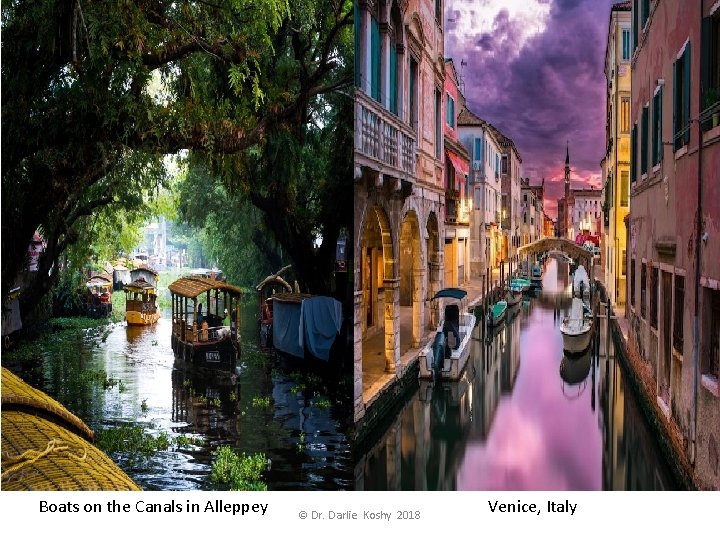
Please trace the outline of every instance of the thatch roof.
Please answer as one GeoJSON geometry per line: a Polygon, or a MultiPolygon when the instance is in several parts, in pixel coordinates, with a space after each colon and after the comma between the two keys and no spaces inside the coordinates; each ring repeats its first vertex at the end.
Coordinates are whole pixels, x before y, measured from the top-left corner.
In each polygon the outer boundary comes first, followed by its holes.
{"type": "Polygon", "coordinates": [[[140,290],[145,291],[143,290],[155,289],[154,285],[149,283],[141,278],[127,284],[122,288],[125,290],[131,289],[140,290]]]}
{"type": "Polygon", "coordinates": [[[169,285],[169,290],[174,294],[189,298],[195,298],[199,295],[210,290],[218,290],[227,291],[239,295],[243,294],[241,289],[222,281],[201,277],[188,276],[179,279],[169,285]]]}

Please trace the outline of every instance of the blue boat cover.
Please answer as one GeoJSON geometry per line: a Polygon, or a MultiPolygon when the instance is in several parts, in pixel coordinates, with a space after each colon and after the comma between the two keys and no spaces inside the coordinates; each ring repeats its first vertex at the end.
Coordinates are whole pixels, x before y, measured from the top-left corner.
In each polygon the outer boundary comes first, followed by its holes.
{"type": "Polygon", "coordinates": [[[467,294],[465,290],[457,288],[446,288],[439,291],[434,295],[432,299],[443,298],[453,298],[459,300],[463,299],[467,294]]]}
{"type": "Polygon", "coordinates": [[[307,346],[308,351],[314,356],[328,362],[331,347],[340,331],[342,323],[342,303],[331,297],[318,296],[302,300],[300,311],[300,317],[304,330],[300,332],[300,348],[307,346]]]}
{"type": "Polygon", "coordinates": [[[279,350],[295,356],[304,357],[304,350],[300,343],[300,304],[291,302],[281,302],[275,301],[273,304],[273,346],[279,350]]]}

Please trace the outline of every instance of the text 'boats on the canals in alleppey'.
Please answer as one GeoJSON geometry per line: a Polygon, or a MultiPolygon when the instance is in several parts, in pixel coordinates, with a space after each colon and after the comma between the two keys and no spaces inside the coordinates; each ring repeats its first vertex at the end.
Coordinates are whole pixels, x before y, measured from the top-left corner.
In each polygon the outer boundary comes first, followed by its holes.
{"type": "Polygon", "coordinates": [[[201,367],[234,371],[236,366],[240,348],[240,325],[241,289],[225,282],[203,277],[188,276],[178,279],[169,286],[172,303],[172,333],[171,344],[176,357],[190,364],[201,367]]]}

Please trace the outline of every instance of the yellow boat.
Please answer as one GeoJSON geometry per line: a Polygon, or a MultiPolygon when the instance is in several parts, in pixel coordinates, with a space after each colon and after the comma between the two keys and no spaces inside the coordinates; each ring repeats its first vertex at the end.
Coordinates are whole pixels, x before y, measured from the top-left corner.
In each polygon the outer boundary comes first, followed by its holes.
{"type": "Polygon", "coordinates": [[[126,294],[126,314],[125,318],[128,325],[144,326],[156,323],[160,317],[160,313],[157,306],[157,292],[156,288],[157,278],[157,273],[151,269],[146,267],[142,267],[130,271],[131,281],[123,287],[126,294]]]}

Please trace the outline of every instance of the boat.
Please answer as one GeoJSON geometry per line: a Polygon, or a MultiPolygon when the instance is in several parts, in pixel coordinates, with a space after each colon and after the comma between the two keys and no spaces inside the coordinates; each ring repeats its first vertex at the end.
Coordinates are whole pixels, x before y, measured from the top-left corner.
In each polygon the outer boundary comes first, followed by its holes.
{"type": "Polygon", "coordinates": [[[276,273],[268,276],[255,287],[258,295],[258,318],[260,337],[260,344],[261,348],[266,349],[272,348],[273,320],[273,296],[280,291],[287,293],[291,293],[293,291],[292,287],[281,275],[290,269],[292,265],[287,265],[276,273]]]}
{"type": "Polygon", "coordinates": [[[218,370],[235,371],[240,349],[240,327],[241,289],[226,282],[198,276],[187,276],[178,279],[169,285],[172,307],[172,326],[171,345],[176,357],[188,364],[203,368],[218,370]]]}
{"type": "Polygon", "coordinates": [[[523,295],[523,289],[520,287],[515,286],[515,287],[511,285],[508,289],[506,296],[506,300],[509,306],[513,306],[518,304],[522,301],[523,295]]]}
{"type": "Polygon", "coordinates": [[[531,269],[531,282],[534,287],[540,287],[542,284],[542,268],[538,264],[534,264],[531,269]]]}
{"type": "Polygon", "coordinates": [[[575,271],[573,275],[573,295],[582,298],[589,296],[590,292],[590,285],[588,275],[583,265],[579,265],[575,271]]]}
{"type": "Polygon", "coordinates": [[[489,326],[495,326],[499,324],[504,318],[507,310],[508,304],[506,300],[501,300],[492,306],[492,307],[488,313],[487,322],[489,326]]]}
{"type": "Polygon", "coordinates": [[[532,287],[532,283],[529,279],[518,277],[511,279],[510,284],[510,288],[518,288],[524,292],[528,291],[532,287]]]}
{"type": "Polygon", "coordinates": [[[592,353],[591,348],[589,348],[579,356],[567,355],[563,356],[560,366],[560,375],[564,383],[568,385],[576,385],[585,381],[590,372],[591,368],[592,353]]]}
{"type": "Polygon", "coordinates": [[[112,304],[111,297],[113,285],[112,277],[102,274],[93,274],[86,283],[87,293],[85,301],[85,306],[87,317],[97,318],[108,317],[112,311],[112,304]]]}
{"type": "Polygon", "coordinates": [[[130,283],[126,284],[123,288],[126,294],[126,312],[125,319],[128,325],[139,326],[144,326],[151,325],[157,322],[160,317],[160,312],[157,305],[157,273],[152,269],[145,267],[141,267],[130,271],[130,283]]]}
{"type": "Polygon", "coordinates": [[[434,340],[422,349],[419,357],[420,370],[419,377],[423,379],[458,380],[462,375],[467,363],[471,347],[471,336],[477,320],[474,312],[466,312],[463,301],[467,294],[465,290],[457,288],[447,288],[439,291],[433,296],[432,300],[449,302],[444,306],[444,315],[438,326],[434,340]]]}
{"type": "Polygon", "coordinates": [[[584,302],[579,298],[573,298],[570,314],[562,320],[560,328],[563,338],[563,349],[568,353],[580,353],[584,351],[589,347],[592,336],[593,320],[591,315],[584,302]]]}
{"type": "Polygon", "coordinates": [[[343,325],[342,303],[332,297],[292,292],[283,292],[272,295],[272,346],[276,352],[299,359],[315,359],[324,362],[336,364],[341,360],[338,349],[342,344],[338,339],[343,325]]]}

